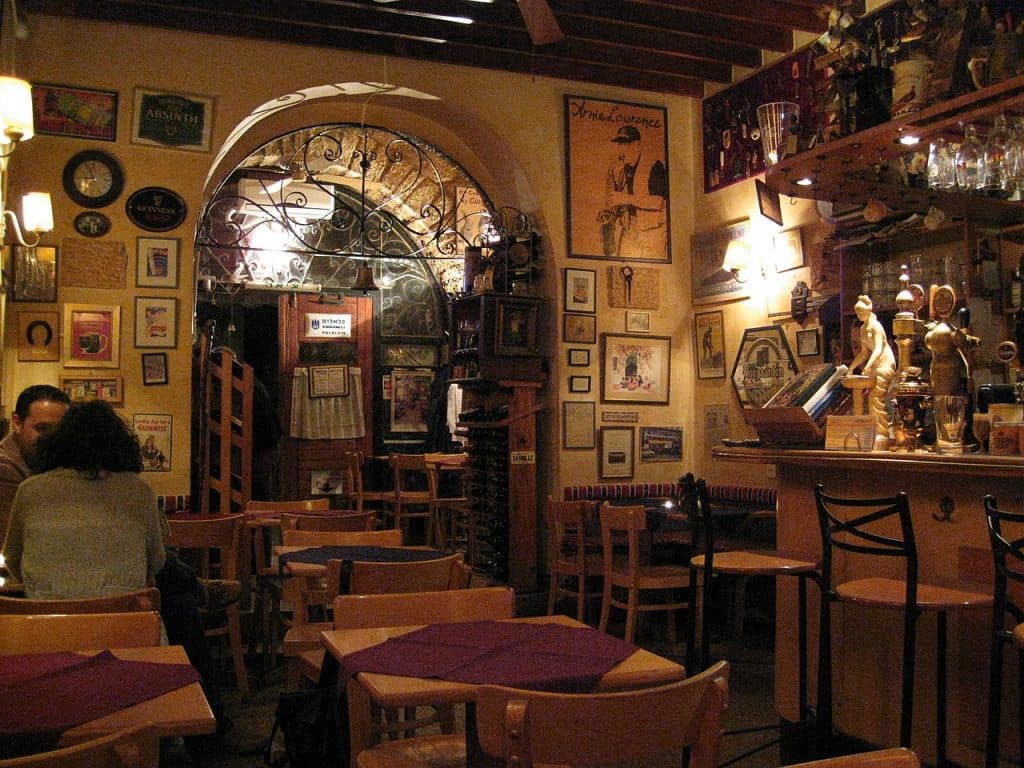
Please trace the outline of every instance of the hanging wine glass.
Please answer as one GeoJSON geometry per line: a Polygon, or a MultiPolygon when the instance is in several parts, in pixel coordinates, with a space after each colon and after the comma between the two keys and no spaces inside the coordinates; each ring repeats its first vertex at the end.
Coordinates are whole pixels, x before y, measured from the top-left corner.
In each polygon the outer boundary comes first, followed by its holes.
{"type": "Polygon", "coordinates": [[[988,195],[1000,197],[1004,196],[1004,185],[1007,175],[1006,155],[1010,137],[1004,113],[994,117],[993,126],[986,139],[983,152],[983,178],[980,186],[988,195]]]}
{"type": "Polygon", "coordinates": [[[964,141],[956,152],[955,161],[957,185],[964,192],[973,193],[977,191],[982,183],[983,157],[983,147],[977,136],[976,130],[973,124],[967,124],[964,130],[964,141]]]}
{"type": "Polygon", "coordinates": [[[1006,195],[1015,199],[1019,199],[1024,179],[1024,119],[1018,118],[1009,129],[1009,139],[1007,143],[1005,160],[1006,172],[1003,188],[1006,195]]]}
{"type": "Polygon", "coordinates": [[[943,136],[938,136],[930,143],[927,167],[928,186],[933,189],[946,190],[954,188],[956,183],[955,153],[951,144],[943,136]]]}

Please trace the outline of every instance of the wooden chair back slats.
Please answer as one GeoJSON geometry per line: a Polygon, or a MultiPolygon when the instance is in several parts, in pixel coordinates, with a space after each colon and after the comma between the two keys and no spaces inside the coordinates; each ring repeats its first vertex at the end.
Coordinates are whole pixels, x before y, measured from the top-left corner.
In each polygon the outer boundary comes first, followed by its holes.
{"type": "MultiPolygon", "coordinates": [[[[397,563],[363,562],[353,562],[350,577],[349,594],[372,594],[440,591],[449,589],[453,581],[453,571],[458,563],[463,561],[463,553],[456,553],[449,556],[433,560],[397,563]]],[[[329,561],[329,568],[331,562],[337,563],[340,573],[340,561],[329,561]]]]}
{"type": "Polygon", "coordinates": [[[513,590],[507,587],[483,587],[472,589],[387,594],[354,594],[337,596],[334,601],[334,628],[349,629],[490,620],[499,620],[514,617],[515,597],[513,590]]]}
{"type": "Polygon", "coordinates": [[[132,612],[77,614],[0,614],[0,655],[49,652],[157,646],[161,640],[161,623],[159,613],[152,611],[136,611],[132,612]]]}
{"type": "Polygon", "coordinates": [[[160,592],[155,587],[136,591],[107,596],[69,600],[31,599],[0,596],[0,614],[84,614],[147,611],[160,612],[160,592]]]}
{"type": "Polygon", "coordinates": [[[265,513],[307,513],[330,510],[330,498],[324,497],[296,500],[279,501],[251,500],[246,505],[246,512],[265,513]]]}
{"type": "Polygon", "coordinates": [[[357,512],[353,511],[331,514],[313,515],[286,513],[281,515],[281,530],[335,531],[373,531],[376,519],[375,513],[371,511],[357,512]]]}
{"type": "Polygon", "coordinates": [[[626,692],[586,694],[547,693],[489,685],[479,687],[476,700],[478,734],[483,752],[524,768],[537,764],[594,765],[640,761],[689,747],[691,768],[714,768],[717,764],[722,728],[722,716],[728,702],[729,666],[721,661],[704,672],[672,684],[626,692]]]}
{"type": "Polygon", "coordinates": [[[400,530],[389,529],[378,531],[328,531],[282,530],[282,538],[284,546],[304,546],[308,547],[323,546],[402,546],[402,535],[400,530]]]}
{"type": "Polygon", "coordinates": [[[0,768],[158,768],[160,754],[160,736],[158,731],[149,725],[138,725],[64,748],[16,758],[0,760],[0,768]]]}
{"type": "Polygon", "coordinates": [[[588,597],[600,597],[599,591],[593,593],[587,592],[587,581],[593,577],[601,575],[603,568],[601,553],[588,552],[586,537],[586,524],[593,514],[593,503],[588,501],[557,501],[549,496],[545,507],[548,542],[548,567],[550,577],[547,614],[553,614],[558,597],[562,595],[576,599],[576,620],[585,621],[588,597]]]}

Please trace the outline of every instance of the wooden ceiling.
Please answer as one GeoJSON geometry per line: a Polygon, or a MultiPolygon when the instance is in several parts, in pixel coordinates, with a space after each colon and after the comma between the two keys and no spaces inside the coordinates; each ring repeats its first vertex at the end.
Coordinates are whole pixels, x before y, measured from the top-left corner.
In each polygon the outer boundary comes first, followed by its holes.
{"type": "Polygon", "coordinates": [[[721,84],[732,81],[732,65],[754,69],[762,65],[762,51],[787,52],[793,49],[793,31],[821,33],[827,24],[819,12],[819,0],[547,0],[565,37],[557,43],[533,47],[516,0],[495,0],[491,3],[446,0],[22,0],[21,10],[112,22],[121,22],[255,38],[570,79],[584,82],[702,98],[706,83],[721,84]],[[454,23],[437,16],[454,16],[472,19],[472,23],[454,23]]]}

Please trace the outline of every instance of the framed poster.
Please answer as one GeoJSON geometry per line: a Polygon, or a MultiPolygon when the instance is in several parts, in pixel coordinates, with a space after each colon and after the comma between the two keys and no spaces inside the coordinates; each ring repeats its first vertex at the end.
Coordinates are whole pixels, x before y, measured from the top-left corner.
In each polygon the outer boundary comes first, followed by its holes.
{"type": "Polygon", "coordinates": [[[172,416],[168,414],[134,414],[132,424],[134,430],[140,442],[143,465],[143,471],[171,471],[172,441],[172,416]]]}
{"type": "Polygon", "coordinates": [[[651,316],[649,312],[640,312],[627,310],[625,313],[625,331],[628,333],[649,333],[651,329],[651,316]]]}
{"type": "Polygon", "coordinates": [[[51,362],[60,360],[59,333],[59,313],[55,311],[49,312],[26,312],[17,312],[18,342],[18,362],[51,362]]]}
{"type": "Polygon", "coordinates": [[[138,237],[137,242],[137,258],[136,287],[177,288],[180,239],[170,238],[138,237]]]}
{"type": "Polygon", "coordinates": [[[568,365],[572,367],[586,367],[590,365],[590,350],[585,348],[578,349],[569,349],[567,354],[568,358],[568,365]]]}
{"type": "Polygon", "coordinates": [[[107,377],[99,376],[60,376],[60,389],[66,393],[72,402],[85,402],[95,400],[102,400],[113,405],[123,403],[123,378],[119,376],[111,376],[107,377]]]}
{"type": "Polygon", "coordinates": [[[589,393],[591,390],[591,377],[582,375],[569,376],[568,388],[570,393],[589,393]]]}
{"type": "Polygon", "coordinates": [[[599,475],[601,479],[628,479],[634,476],[634,438],[635,430],[631,427],[600,427],[599,475]]]}
{"type": "Polygon", "coordinates": [[[10,252],[10,263],[12,267],[12,288],[11,301],[22,302],[38,302],[55,303],[57,299],[58,273],[58,257],[57,248],[52,246],[43,246],[27,247],[16,245],[10,252]]]}
{"type": "Polygon", "coordinates": [[[118,96],[116,92],[41,83],[34,83],[32,89],[34,131],[39,134],[84,138],[103,141],[116,141],[118,96]]]}
{"type": "Polygon", "coordinates": [[[770,189],[765,182],[760,179],[755,179],[755,187],[760,214],[782,227],[784,222],[782,212],[780,198],[778,193],[770,189]]]}
{"type": "Polygon", "coordinates": [[[669,400],[671,345],[671,338],[656,336],[642,337],[612,334],[602,334],[602,381],[601,402],[624,402],[654,404],[667,404],[669,400]]]}
{"type": "Polygon", "coordinates": [[[640,427],[640,461],[665,462],[682,461],[683,443],[683,429],[679,427],[640,427]]]}
{"type": "Polygon", "coordinates": [[[308,367],[308,377],[309,397],[313,398],[337,396],[347,396],[349,392],[348,382],[349,372],[347,365],[313,365],[308,367]]]}
{"type": "Polygon", "coordinates": [[[391,376],[391,412],[390,427],[392,432],[408,432],[427,433],[427,415],[430,399],[430,392],[434,379],[434,371],[407,369],[393,369],[391,376]]]}
{"type": "Polygon", "coordinates": [[[143,353],[141,357],[142,359],[142,383],[147,386],[154,385],[168,384],[167,353],[143,353]]]}
{"type": "Polygon", "coordinates": [[[526,356],[536,354],[536,305],[520,303],[510,300],[498,300],[497,305],[498,310],[497,321],[497,338],[495,342],[495,353],[499,355],[526,356]]]}
{"type": "Polygon", "coordinates": [[[667,264],[671,262],[669,208],[667,110],[662,107],[566,95],[565,103],[567,176],[568,252],[570,257],[624,260],[667,264]]]}
{"type": "Polygon", "coordinates": [[[596,313],[596,270],[564,268],[564,308],[566,312],[596,313]]]}
{"type": "Polygon", "coordinates": [[[818,328],[810,328],[796,331],[797,353],[801,357],[818,355],[820,351],[819,336],[818,328]]]}
{"type": "Polygon", "coordinates": [[[135,348],[172,348],[176,346],[177,298],[137,297],[135,301],[135,348]]]}
{"type": "Polygon", "coordinates": [[[114,305],[68,304],[64,306],[62,357],[64,361],[64,367],[94,367],[115,368],[119,366],[120,320],[120,306],[114,305]]]}
{"type": "Polygon", "coordinates": [[[695,234],[692,239],[691,251],[692,261],[692,295],[694,304],[703,304],[747,297],[750,293],[747,284],[740,282],[732,272],[723,269],[726,251],[731,241],[746,238],[749,230],[749,220],[745,220],[711,232],[695,234]]]}
{"type": "Polygon", "coordinates": [[[134,93],[134,105],[131,134],[131,142],[141,144],[187,150],[209,152],[211,141],[214,99],[210,97],[176,93],[168,93],[160,90],[137,88],[134,93]]]}
{"type": "Polygon", "coordinates": [[[595,449],[595,417],[596,407],[593,401],[563,401],[563,448],[568,450],[579,449],[595,449]]]}
{"type": "Polygon", "coordinates": [[[800,227],[778,233],[772,239],[776,272],[781,272],[803,267],[805,263],[800,227]]]}
{"type": "Polygon", "coordinates": [[[778,389],[796,374],[797,366],[784,332],[779,326],[766,326],[745,329],[732,371],[732,383],[742,408],[758,408],[764,405],[778,389]]]}
{"type": "Polygon", "coordinates": [[[723,312],[719,310],[695,314],[695,355],[697,362],[697,369],[698,379],[712,379],[725,378],[724,336],[723,312]]]}
{"type": "Polygon", "coordinates": [[[570,343],[596,343],[596,315],[565,313],[563,317],[563,341],[570,343]]]}

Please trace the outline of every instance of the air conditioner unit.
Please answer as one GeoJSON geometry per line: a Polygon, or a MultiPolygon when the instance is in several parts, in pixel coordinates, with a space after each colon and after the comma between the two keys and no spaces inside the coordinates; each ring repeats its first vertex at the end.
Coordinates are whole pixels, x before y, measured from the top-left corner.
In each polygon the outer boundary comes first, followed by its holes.
{"type": "Polygon", "coordinates": [[[276,180],[265,180],[246,178],[239,181],[239,195],[247,201],[243,208],[245,213],[255,215],[264,213],[259,206],[268,207],[280,207],[282,202],[286,205],[288,217],[322,218],[334,211],[335,201],[329,188],[303,182],[298,182],[287,178],[276,180]]]}

